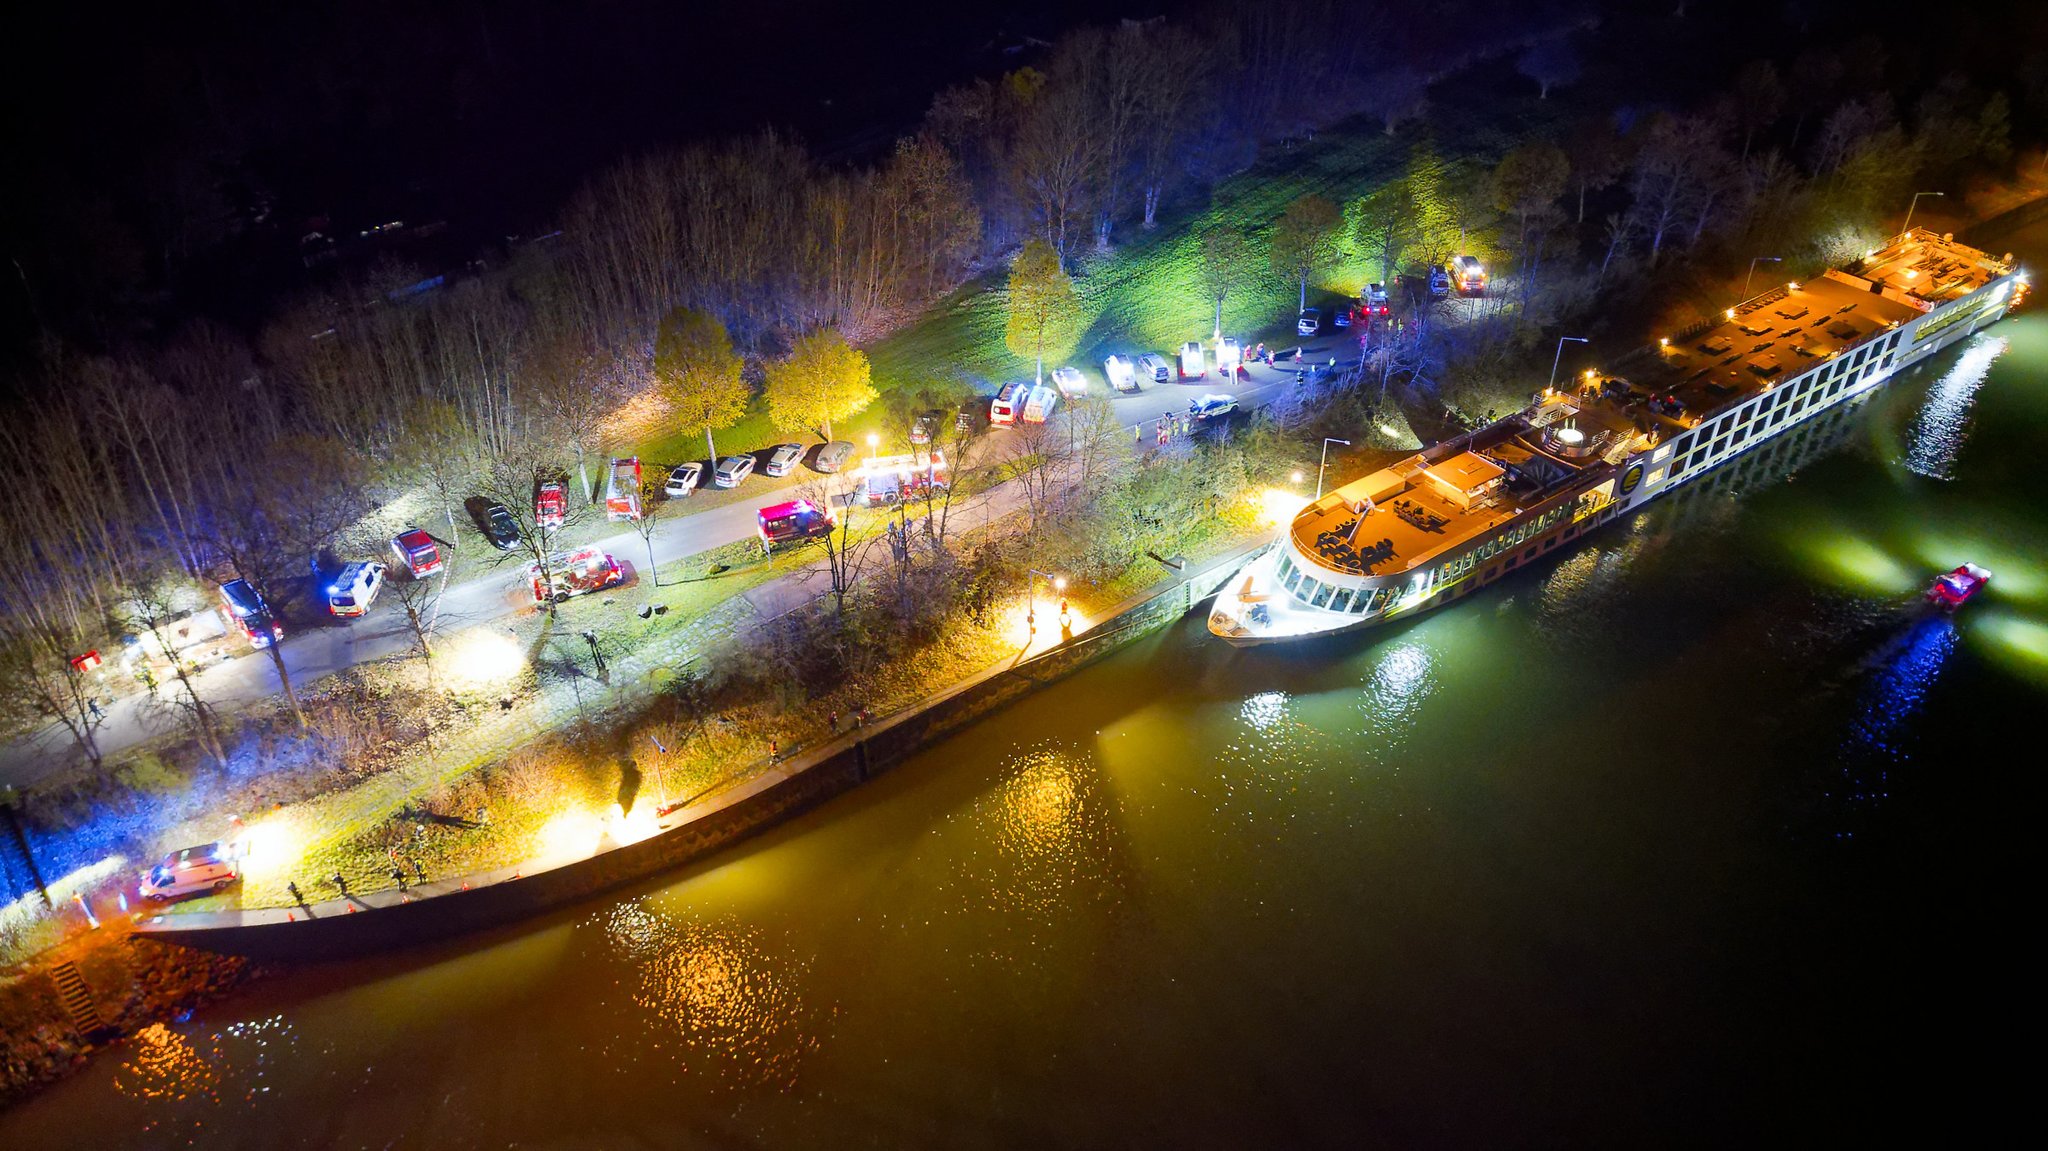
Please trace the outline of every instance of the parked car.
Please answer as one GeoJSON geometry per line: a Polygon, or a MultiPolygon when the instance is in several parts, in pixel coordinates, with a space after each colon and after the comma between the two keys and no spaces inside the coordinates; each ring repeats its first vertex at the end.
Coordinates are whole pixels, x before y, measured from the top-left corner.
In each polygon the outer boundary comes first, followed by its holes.
{"type": "Polygon", "coordinates": [[[714,483],[718,488],[735,488],[753,473],[756,462],[752,455],[736,455],[726,457],[718,461],[714,470],[714,483]]]}
{"type": "Polygon", "coordinates": [[[1089,389],[1086,377],[1077,367],[1064,366],[1052,372],[1052,381],[1064,397],[1070,398],[1086,395],[1089,389]]]}
{"type": "Polygon", "coordinates": [[[805,451],[804,445],[797,443],[785,443],[776,446],[770,452],[762,471],[769,477],[784,477],[799,463],[805,451]]]}
{"type": "Polygon", "coordinates": [[[1207,373],[1206,353],[1198,341],[1189,341],[1182,345],[1179,355],[1179,379],[1184,380],[1205,378],[1207,373]]]}
{"type": "Polygon", "coordinates": [[[762,508],[757,514],[757,530],[766,550],[772,550],[773,545],[827,535],[837,526],[836,518],[830,510],[808,499],[800,499],[762,508]]]}
{"type": "Polygon", "coordinates": [[[359,560],[344,567],[333,582],[326,589],[327,601],[330,613],[337,617],[356,617],[366,613],[384,584],[385,570],[383,563],[359,560]]]}
{"type": "Polygon", "coordinates": [[[1107,357],[1104,362],[1104,374],[1111,386],[1118,392],[1136,392],[1141,389],[1133,362],[1129,357],[1114,354],[1107,357]]]}
{"type": "Polygon", "coordinates": [[[832,441],[822,446],[815,455],[811,467],[820,473],[831,474],[840,471],[855,452],[855,445],[847,441],[832,441]]]}
{"type": "Polygon", "coordinates": [[[1210,393],[1190,402],[1189,413],[1192,419],[1198,422],[1213,421],[1229,415],[1237,410],[1238,402],[1235,396],[1227,394],[1210,393]]]}
{"type": "Polygon", "coordinates": [[[1470,255],[1460,255],[1453,258],[1450,267],[1454,284],[1461,294],[1469,296],[1484,295],[1488,280],[1487,272],[1477,257],[1470,255]]]}
{"type": "Polygon", "coordinates": [[[955,416],[955,429],[962,434],[970,434],[986,424],[989,418],[990,407],[977,397],[961,401],[955,416]]]}
{"type": "Polygon", "coordinates": [[[553,558],[545,580],[539,563],[529,565],[527,575],[530,587],[536,603],[563,602],[572,597],[605,589],[623,582],[623,571],[616,559],[595,546],[587,546],[573,552],[553,558]]]}
{"type": "Polygon", "coordinates": [[[477,496],[464,501],[466,508],[487,541],[495,548],[502,551],[510,551],[517,547],[519,542],[519,527],[514,517],[502,503],[477,496]]]}
{"type": "Polygon", "coordinates": [[[236,578],[220,585],[221,597],[230,614],[252,644],[260,649],[282,639],[283,628],[264,600],[247,580],[236,578]]]}
{"type": "Polygon", "coordinates": [[[560,528],[565,524],[567,503],[564,487],[560,481],[542,481],[537,487],[535,497],[535,518],[537,526],[546,529],[560,528]]]}
{"type": "Polygon", "coordinates": [[[392,539],[391,546],[400,563],[414,579],[424,579],[442,571],[444,564],[436,543],[431,536],[422,529],[415,526],[407,528],[392,539]]]}
{"type": "Polygon", "coordinates": [[[1156,383],[1169,383],[1173,380],[1172,367],[1164,357],[1153,353],[1144,353],[1137,358],[1136,369],[1140,379],[1156,383]]]}
{"type": "Polygon", "coordinates": [[[1428,290],[1432,299],[1442,299],[1448,297],[1451,289],[1451,277],[1449,271],[1441,264],[1431,266],[1429,271],[1428,290]]]}
{"type": "Polygon", "coordinates": [[[1349,302],[1343,306],[1333,310],[1332,321],[1336,329],[1341,330],[1349,329],[1352,325],[1355,312],[1359,310],[1359,306],[1354,302],[1349,302]]]}
{"type": "Polygon", "coordinates": [[[1019,382],[1011,382],[1003,385],[989,404],[989,418],[992,425],[1000,427],[1010,426],[1017,422],[1024,406],[1028,402],[1033,385],[1019,382]]]}
{"type": "Polygon", "coordinates": [[[1391,311],[1389,295],[1384,285],[1380,283],[1369,283],[1363,298],[1364,310],[1369,317],[1380,318],[1389,316],[1391,311]]]}
{"type": "Polygon", "coordinates": [[[1041,424],[1047,421],[1056,408],[1062,394],[1057,389],[1040,384],[1032,387],[1021,414],[1022,422],[1041,424]]]}
{"type": "Polygon", "coordinates": [[[703,469],[700,463],[690,462],[674,466],[669,470],[664,486],[664,493],[667,498],[674,499],[687,497],[699,486],[703,469]]]}
{"type": "Polygon", "coordinates": [[[240,879],[240,869],[230,844],[215,842],[172,852],[142,876],[138,892],[143,900],[159,903],[197,893],[224,889],[240,879]]]}
{"type": "Polygon", "coordinates": [[[1222,337],[1218,342],[1215,354],[1216,365],[1219,373],[1227,379],[1234,378],[1242,361],[1243,352],[1239,341],[1233,337],[1222,337]]]}
{"type": "Polygon", "coordinates": [[[909,439],[912,444],[920,445],[929,444],[937,433],[943,416],[941,411],[929,410],[920,413],[912,420],[909,430],[909,439]]]}
{"type": "Polygon", "coordinates": [[[1297,331],[1299,335],[1308,336],[1316,335],[1320,331],[1322,318],[1320,308],[1305,308],[1298,314],[1297,331]]]}

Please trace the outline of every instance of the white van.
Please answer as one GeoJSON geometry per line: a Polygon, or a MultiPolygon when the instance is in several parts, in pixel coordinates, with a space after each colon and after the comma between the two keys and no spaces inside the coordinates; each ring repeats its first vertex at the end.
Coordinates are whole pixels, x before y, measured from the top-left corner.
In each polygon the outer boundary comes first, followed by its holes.
{"type": "Polygon", "coordinates": [[[1138,392],[1140,388],[1133,362],[1129,357],[1112,354],[1104,360],[1104,374],[1111,385],[1117,392],[1138,392]]]}
{"type": "Polygon", "coordinates": [[[1195,341],[1190,341],[1182,345],[1179,357],[1179,378],[1185,380],[1205,378],[1207,373],[1206,354],[1200,343],[1195,341]]]}
{"type": "Polygon", "coordinates": [[[1031,385],[1011,381],[1003,385],[990,404],[989,419],[993,426],[1009,426],[1015,424],[1029,396],[1031,385]]]}
{"type": "Polygon", "coordinates": [[[240,875],[234,853],[228,844],[216,842],[173,852],[143,875],[138,892],[144,900],[158,902],[206,891],[222,890],[238,880],[240,875]]]}
{"type": "Polygon", "coordinates": [[[1054,411],[1061,397],[1061,392],[1050,386],[1040,384],[1032,388],[1022,414],[1023,421],[1027,423],[1043,424],[1054,411]]]}

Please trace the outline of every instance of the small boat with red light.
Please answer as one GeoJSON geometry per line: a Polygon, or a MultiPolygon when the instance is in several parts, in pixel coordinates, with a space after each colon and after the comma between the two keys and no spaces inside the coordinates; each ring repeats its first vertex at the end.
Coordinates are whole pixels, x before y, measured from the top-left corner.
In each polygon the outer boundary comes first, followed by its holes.
{"type": "Polygon", "coordinates": [[[1928,600],[1942,609],[1953,611],[1977,594],[1991,580],[1991,573],[1986,569],[1974,564],[1966,563],[1936,579],[1927,593],[1928,600]]]}

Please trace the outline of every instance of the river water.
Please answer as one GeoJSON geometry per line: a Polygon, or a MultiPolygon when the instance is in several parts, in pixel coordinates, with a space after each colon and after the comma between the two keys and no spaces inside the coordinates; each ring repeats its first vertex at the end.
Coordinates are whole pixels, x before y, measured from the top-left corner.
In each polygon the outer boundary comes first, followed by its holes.
{"type": "Polygon", "coordinates": [[[480,1147],[1613,1146],[1840,1141],[1928,1126],[1949,1143],[1983,1142],[2031,1082],[2006,1053],[2025,1038],[2031,813],[2040,801],[2026,723],[2048,699],[2048,490],[2037,449],[2048,432],[2048,314],[2013,318],[1901,380],[1836,426],[1595,536],[1586,546],[1445,611],[1334,647],[1236,651],[1209,640],[1198,617],[1046,690],[839,801],[677,876],[519,928],[403,956],[304,971],[134,1039],[0,1120],[0,1147],[480,1147]],[[1994,569],[1992,594],[1950,621],[1918,603],[1929,577],[1967,559],[1994,569]]]}

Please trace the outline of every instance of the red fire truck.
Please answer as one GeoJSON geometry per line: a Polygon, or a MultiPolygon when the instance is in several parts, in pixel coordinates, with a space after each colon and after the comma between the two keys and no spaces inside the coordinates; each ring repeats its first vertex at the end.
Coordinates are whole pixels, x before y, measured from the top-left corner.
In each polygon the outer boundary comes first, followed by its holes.
{"type": "Polygon", "coordinates": [[[540,564],[529,564],[527,575],[535,603],[562,602],[574,597],[613,587],[623,582],[623,571],[615,558],[594,546],[587,546],[573,552],[553,557],[545,579],[540,564]]]}

